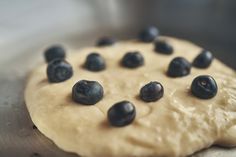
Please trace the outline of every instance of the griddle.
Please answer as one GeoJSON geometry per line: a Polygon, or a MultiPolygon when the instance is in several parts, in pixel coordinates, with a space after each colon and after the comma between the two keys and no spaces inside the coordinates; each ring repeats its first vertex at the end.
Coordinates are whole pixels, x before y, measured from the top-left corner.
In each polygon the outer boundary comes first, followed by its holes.
{"type": "MultiPolygon", "coordinates": [[[[163,34],[187,39],[206,48],[211,50],[215,56],[233,68],[236,68],[235,59],[235,44],[231,44],[236,40],[230,37],[235,37],[235,30],[229,33],[227,29],[217,35],[216,28],[209,32],[207,32],[197,24],[193,26],[189,25],[181,27],[176,18],[168,19],[176,13],[177,18],[182,13],[189,11],[196,6],[188,5],[177,10],[174,6],[180,5],[177,1],[170,4],[165,1],[133,1],[135,0],[127,1],[123,0],[117,1],[113,0],[109,1],[101,1],[81,0],[75,2],[78,6],[78,28],[69,33],[51,36],[45,36],[41,38],[41,41],[33,42],[36,37],[35,34],[30,35],[22,42],[8,44],[1,53],[1,58],[11,53],[11,49],[19,50],[16,55],[12,55],[9,59],[0,63],[0,157],[78,157],[75,154],[66,152],[58,148],[54,143],[39,132],[36,126],[32,123],[24,101],[24,89],[28,73],[36,66],[44,61],[42,55],[44,49],[48,46],[54,43],[60,43],[64,45],[68,48],[74,49],[93,45],[98,37],[106,35],[115,37],[118,39],[126,39],[135,38],[138,31],[146,25],[157,25],[163,34]],[[20,49],[21,44],[25,45],[24,49],[20,49]],[[84,7],[88,7],[88,11],[83,11],[84,7]],[[88,24],[90,27],[86,28],[88,24]]],[[[221,148],[216,146],[209,149],[203,150],[192,156],[195,157],[236,157],[236,148],[221,148]]],[[[211,7],[204,10],[206,14],[197,16],[203,16],[202,21],[195,17],[188,17],[193,20],[199,20],[195,22],[205,22],[215,14],[211,7]]],[[[208,23],[205,27],[207,29],[215,24],[208,23]]],[[[51,34],[52,28],[43,34],[51,34]]],[[[216,2],[210,1],[213,6],[217,6],[216,2]]],[[[225,2],[224,6],[230,6],[229,2],[225,2]]],[[[229,28],[232,26],[225,26],[224,27],[229,28]]],[[[230,9],[226,7],[225,10],[230,9]]]]}

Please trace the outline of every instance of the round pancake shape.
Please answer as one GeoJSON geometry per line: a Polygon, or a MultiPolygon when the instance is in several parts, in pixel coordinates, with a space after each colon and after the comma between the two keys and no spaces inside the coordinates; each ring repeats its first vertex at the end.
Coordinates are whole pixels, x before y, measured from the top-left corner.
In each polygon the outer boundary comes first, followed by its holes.
{"type": "Polygon", "coordinates": [[[45,63],[35,68],[30,74],[25,91],[25,102],[33,122],[42,133],[54,142],[57,146],[66,151],[76,153],[82,156],[93,157],[141,157],[156,156],[175,157],[186,156],[215,144],[226,146],[236,146],[236,76],[235,71],[229,68],[216,59],[213,60],[211,66],[206,69],[201,69],[192,67],[190,74],[186,76],[173,78],[168,76],[167,72],[169,64],[175,57],[183,57],[191,63],[202,50],[201,47],[186,41],[170,37],[161,36],[160,39],[165,41],[173,47],[173,53],[170,55],[155,52],[155,47],[153,43],[145,43],[137,40],[127,41],[120,41],[113,45],[104,47],[92,47],[69,51],[65,60],[73,66],[73,76],[69,79],[63,82],[57,83],[52,83],[48,82],[46,72],[47,64],[45,63]],[[102,99],[94,105],[87,106],[77,103],[72,100],[72,88],[77,81],[86,80],[96,81],[100,83],[104,90],[104,95],[102,99]],[[123,127],[115,127],[109,124],[107,113],[112,105],[123,100],[131,102],[136,107],[136,116],[132,123],[123,127]],[[200,75],[209,75],[213,77],[217,83],[218,87],[218,92],[214,98],[203,100],[198,98],[191,94],[190,88],[193,80],[200,75]],[[165,91],[163,97],[156,101],[152,102],[146,102],[139,98],[139,92],[142,87],[153,80],[161,83],[165,91]],[[96,72],[90,71],[84,68],[84,63],[88,55],[93,52],[99,53],[104,59],[106,63],[106,69],[96,72]],[[135,51],[140,52],[145,60],[143,65],[136,68],[125,68],[120,63],[123,56],[128,52],[133,52],[135,51]]]}

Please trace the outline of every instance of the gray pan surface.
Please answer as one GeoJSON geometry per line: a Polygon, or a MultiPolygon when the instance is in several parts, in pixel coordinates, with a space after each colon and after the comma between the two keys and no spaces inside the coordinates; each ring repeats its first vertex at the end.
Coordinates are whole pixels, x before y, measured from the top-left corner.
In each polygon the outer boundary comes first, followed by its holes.
{"type": "MultiPolygon", "coordinates": [[[[87,26],[87,24],[91,24],[91,27],[87,29],[78,29],[71,33],[48,37],[46,36],[40,41],[34,42],[35,34],[24,39],[24,43],[17,43],[9,44],[9,52],[6,46],[3,56],[1,50],[1,58],[11,52],[14,47],[19,50],[18,54],[11,57],[0,64],[0,157],[76,157],[77,155],[65,152],[59,148],[37,130],[32,123],[24,102],[24,90],[28,72],[43,61],[42,52],[45,47],[53,43],[62,43],[68,48],[78,48],[93,45],[95,41],[99,36],[106,35],[114,36],[120,39],[125,39],[134,38],[138,30],[144,26],[152,24],[158,25],[163,34],[170,35],[190,40],[213,51],[216,57],[222,60],[233,68],[235,68],[235,49],[235,32],[221,32],[216,36],[217,28],[213,28],[212,31],[207,31],[210,27],[206,25],[205,29],[199,24],[197,28],[191,26],[183,26],[176,24],[177,20],[174,18],[168,21],[172,14],[164,9],[166,6],[173,14],[178,10],[174,9],[177,4],[169,4],[164,1],[131,1],[127,2],[123,1],[111,1],[113,9],[110,11],[110,5],[103,5],[97,1],[76,1],[82,6],[91,9],[89,14],[82,12],[83,16],[78,19],[78,27],[83,28],[87,26]],[[28,45],[24,49],[19,46],[25,43],[28,45]],[[221,39],[214,38],[221,36],[221,39]],[[164,17],[160,13],[166,14],[164,17]],[[86,18],[86,22],[82,21],[86,18]]],[[[193,157],[236,157],[236,149],[232,149],[213,147],[198,153],[193,157]]],[[[214,7],[208,8],[207,15],[211,16],[215,13],[213,8],[218,5],[209,0],[214,7]]],[[[189,4],[185,9],[181,8],[177,11],[189,11],[194,7],[189,4]]],[[[199,22],[207,22],[210,17],[204,16],[199,22]]],[[[231,4],[224,4],[226,10],[231,9],[231,4]]],[[[236,24],[228,21],[231,25],[224,29],[229,29],[236,24]]],[[[181,16],[181,12],[175,16],[181,16]]],[[[185,17],[185,22],[189,17],[185,17]]],[[[226,14],[223,9],[223,14],[226,14]]],[[[217,26],[219,28],[224,26],[217,26]]],[[[193,18],[197,19],[198,16],[193,18]]]]}

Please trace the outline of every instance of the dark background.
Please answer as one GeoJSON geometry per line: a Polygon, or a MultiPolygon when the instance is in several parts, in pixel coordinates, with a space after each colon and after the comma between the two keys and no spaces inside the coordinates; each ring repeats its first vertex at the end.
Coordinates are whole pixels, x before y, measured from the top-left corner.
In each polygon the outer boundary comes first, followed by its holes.
{"type": "Polygon", "coordinates": [[[125,29],[126,34],[130,34],[135,37],[135,33],[142,27],[149,25],[156,25],[160,30],[162,35],[168,35],[190,40],[191,41],[203,47],[212,51],[215,55],[218,58],[235,69],[236,65],[235,61],[236,55],[236,1],[232,0],[160,0],[123,0],[119,1],[113,1],[109,4],[101,4],[98,2],[95,4],[104,9],[98,10],[97,17],[100,23],[102,32],[103,33],[110,29],[114,32],[120,32],[117,34],[124,34],[122,33],[125,29]],[[114,9],[109,9],[109,6],[113,6],[114,9]]]}
{"type": "Polygon", "coordinates": [[[189,40],[203,47],[212,51],[215,55],[218,58],[235,69],[236,65],[233,60],[236,58],[236,0],[42,0],[38,1],[26,0],[16,1],[18,0],[9,0],[7,1],[0,1],[0,54],[4,54],[0,58],[0,63],[10,59],[14,56],[16,58],[22,53],[31,51],[32,52],[40,51],[44,48],[58,42],[77,48],[94,44],[97,38],[101,36],[108,35],[114,36],[123,39],[134,38],[139,30],[144,27],[150,25],[155,25],[160,29],[161,34],[173,36],[189,40]]]}

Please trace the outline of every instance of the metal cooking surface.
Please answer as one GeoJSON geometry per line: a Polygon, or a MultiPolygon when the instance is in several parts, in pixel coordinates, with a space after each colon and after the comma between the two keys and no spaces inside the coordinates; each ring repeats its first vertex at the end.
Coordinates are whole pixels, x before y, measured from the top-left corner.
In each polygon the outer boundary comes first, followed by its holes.
{"type": "MultiPolygon", "coordinates": [[[[80,24],[79,29],[72,33],[66,36],[56,37],[41,37],[41,41],[35,40],[35,34],[24,40],[24,43],[14,43],[4,47],[4,55],[1,56],[7,55],[9,46],[9,54],[13,49],[21,51],[16,55],[12,56],[6,61],[1,63],[0,70],[0,157],[65,157],[77,157],[77,155],[65,152],[58,148],[48,139],[39,132],[33,125],[25,106],[23,93],[28,72],[39,63],[43,61],[42,52],[43,48],[51,43],[63,43],[69,48],[78,48],[82,46],[92,45],[98,36],[105,35],[111,35],[123,39],[134,38],[139,29],[146,25],[152,24],[156,24],[164,34],[185,38],[212,50],[215,55],[233,68],[236,68],[235,59],[235,46],[233,37],[236,36],[235,31],[231,32],[226,29],[236,26],[235,20],[230,22],[225,19],[225,24],[231,25],[224,27],[219,25],[210,31],[205,31],[216,25],[214,17],[212,23],[208,23],[209,27],[205,28],[201,23],[207,22],[211,19],[211,15],[215,14],[214,9],[218,7],[218,1],[207,0],[209,7],[200,11],[205,11],[204,18],[192,18],[198,22],[195,27],[189,23],[183,28],[176,19],[168,20],[172,15],[172,13],[186,9],[180,7],[180,10],[175,10],[176,3],[169,4],[165,1],[134,1],[132,0],[128,2],[123,0],[117,1],[112,0],[106,5],[100,1],[81,0],[76,2],[82,6],[90,8],[91,13],[85,12],[78,20],[80,24]],[[220,31],[217,35],[217,28],[225,28],[225,33],[220,31]],[[29,45],[24,49],[17,49],[23,44],[29,45]],[[168,12],[164,10],[166,6],[170,7],[168,12]],[[85,29],[87,24],[91,24],[89,28],[85,29]],[[112,5],[112,10],[108,8],[112,5]],[[166,14],[165,19],[162,15],[166,14]],[[84,23],[83,19],[88,20],[84,23]]],[[[215,147],[194,155],[194,157],[236,157],[236,149],[225,149],[215,147]]],[[[224,3],[223,13],[227,13],[233,10],[229,2],[224,3]]],[[[191,10],[191,5],[186,1],[187,10],[191,10]]],[[[189,22],[186,16],[184,22],[189,22]]],[[[181,16],[181,12],[175,16],[181,16]]],[[[1,54],[2,51],[0,46],[1,54]]]]}
{"type": "MultiPolygon", "coordinates": [[[[41,134],[33,125],[32,121],[31,121],[24,102],[24,97],[23,93],[26,79],[26,71],[28,64],[24,55],[22,58],[19,58],[5,65],[6,70],[0,72],[0,82],[1,86],[0,93],[1,97],[0,98],[0,135],[0,157],[16,157],[14,156],[22,157],[39,157],[39,154],[43,157],[55,156],[62,157],[71,157],[75,156],[64,152],[56,147],[53,143],[41,134]]],[[[31,61],[31,58],[28,59],[31,61]]]]}

